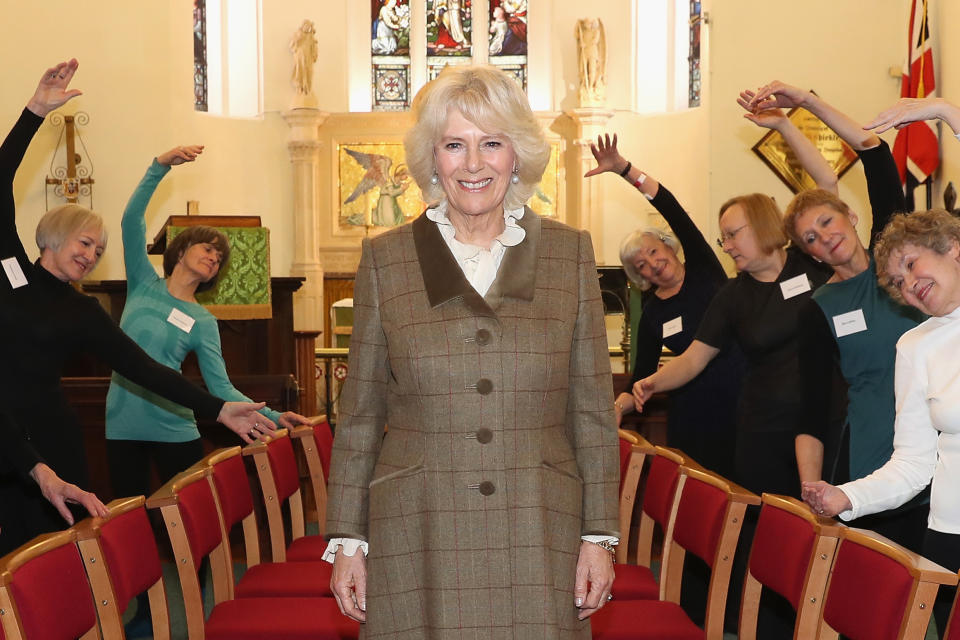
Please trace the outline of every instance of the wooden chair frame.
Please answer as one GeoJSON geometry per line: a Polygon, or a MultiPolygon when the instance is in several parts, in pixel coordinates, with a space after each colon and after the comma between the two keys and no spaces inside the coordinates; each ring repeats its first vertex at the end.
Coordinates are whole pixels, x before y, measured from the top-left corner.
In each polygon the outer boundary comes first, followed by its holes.
{"type": "MultiPolygon", "coordinates": [[[[325,534],[325,516],[327,501],[327,490],[322,462],[314,438],[314,425],[299,425],[290,431],[290,437],[298,442],[307,467],[317,515],[317,521],[320,535],[325,534]]],[[[309,418],[312,423],[321,423],[327,420],[326,414],[309,418]]]]}
{"type": "MultiPolygon", "coordinates": [[[[14,579],[14,572],[28,562],[56,549],[68,545],[73,546],[77,540],[77,533],[73,528],[62,531],[45,534],[37,537],[0,559],[0,621],[6,640],[27,640],[18,610],[11,593],[10,586],[14,579]]],[[[99,623],[95,620],[93,627],[81,635],[78,640],[102,640],[99,623]]],[[[91,601],[97,610],[96,604],[91,593],[91,601]]]]}
{"type": "MultiPolygon", "coordinates": [[[[98,615],[103,633],[106,638],[126,638],[123,622],[113,583],[100,541],[102,525],[110,520],[133,510],[145,507],[146,500],[143,495],[117,499],[107,505],[110,510],[110,515],[103,518],[89,518],[82,521],[75,526],[77,533],[77,544],[79,548],[98,609],[98,615]]],[[[169,640],[171,636],[169,609],[166,589],[161,575],[159,579],[147,589],[152,622],[154,640],[169,640]]]]}
{"type": "MultiPolygon", "coordinates": [[[[843,528],[840,532],[840,540],[837,550],[837,556],[841,553],[844,544],[852,543],[860,545],[877,552],[897,562],[906,568],[913,580],[897,638],[901,640],[924,637],[940,585],[954,586],[958,583],[958,575],[874,532],[855,528],[843,528]]],[[[837,640],[840,634],[823,619],[823,608],[821,607],[819,618],[818,640],[837,640]]],[[[829,596],[833,575],[832,571],[825,590],[824,605],[829,596]]]]}
{"type": "MultiPolygon", "coordinates": [[[[800,518],[809,524],[815,537],[800,597],[793,637],[796,640],[815,637],[818,625],[824,594],[836,551],[842,525],[835,520],[814,514],[806,504],[792,497],[763,493],[761,497],[763,508],[776,508],[800,518]]],[[[738,634],[738,640],[756,640],[759,606],[763,585],[750,573],[749,563],[743,587],[738,634]]]]}
{"type": "MultiPolygon", "coordinates": [[[[689,461],[687,457],[679,451],[655,445],[654,450],[656,456],[664,457],[678,465],[678,478],[677,485],[674,491],[666,527],[663,533],[664,542],[662,548],[660,570],[658,578],[659,589],[659,599],[679,602],[679,586],[676,587],[676,594],[667,592],[668,581],[667,577],[670,564],[671,546],[668,541],[672,539],[673,530],[683,484],[685,480],[683,475],[679,472],[689,461]]],[[[650,567],[652,563],[653,549],[653,537],[657,522],[649,515],[642,510],[638,531],[637,564],[643,566],[650,567]]]]}
{"type": "MultiPolygon", "coordinates": [[[[672,517],[674,521],[686,482],[692,478],[722,490],[728,495],[723,524],[713,560],[709,585],[704,630],[706,640],[722,640],[725,609],[731,571],[737,544],[747,506],[760,504],[760,497],[744,488],[700,467],[684,465],[680,467],[680,474],[672,517]]],[[[660,599],[679,604],[683,569],[686,551],[673,537],[675,528],[671,526],[668,549],[664,552],[664,563],[668,566],[661,592],[666,595],[660,599]]]]}
{"type": "MultiPolygon", "coordinates": [[[[633,431],[618,429],[619,438],[630,443],[631,450],[626,471],[623,480],[623,486],[619,499],[619,529],[621,533],[621,541],[616,548],[616,562],[622,564],[627,562],[630,538],[631,525],[644,464],[647,456],[656,454],[656,448],[640,435],[633,431]]],[[[647,555],[651,553],[648,548],[647,555]]],[[[649,560],[645,566],[649,566],[649,560]]],[[[650,532],[652,537],[652,528],[650,532]]]]}

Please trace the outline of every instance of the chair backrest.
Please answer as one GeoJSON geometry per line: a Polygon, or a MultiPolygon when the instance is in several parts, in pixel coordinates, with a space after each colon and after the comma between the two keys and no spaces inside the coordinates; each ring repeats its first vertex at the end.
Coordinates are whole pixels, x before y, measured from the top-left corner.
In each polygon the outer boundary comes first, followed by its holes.
{"type": "Polygon", "coordinates": [[[762,588],[767,587],[778,593],[789,601],[797,613],[794,638],[811,638],[815,636],[826,584],[835,554],[841,525],[831,519],[814,514],[807,505],[791,497],[764,493],[761,498],[762,506],[752,544],[741,604],[738,638],[742,640],[756,639],[759,605],[762,588]]]}
{"type": "MultiPolygon", "coordinates": [[[[248,568],[259,564],[261,560],[259,535],[254,508],[254,500],[250,482],[239,445],[217,450],[207,455],[199,462],[199,466],[208,466],[213,471],[209,478],[212,484],[216,500],[221,512],[227,544],[229,544],[230,533],[237,524],[242,525],[246,564],[248,568]]],[[[232,577],[229,583],[233,584],[232,577]]]]}
{"type": "Polygon", "coordinates": [[[950,614],[946,632],[945,632],[943,640],[960,640],[960,589],[957,589],[957,594],[950,614]]]}
{"type": "Polygon", "coordinates": [[[147,515],[144,496],[115,499],[108,505],[111,514],[103,518],[89,518],[75,525],[79,547],[95,599],[99,603],[98,612],[104,636],[108,638],[124,638],[123,616],[131,599],[145,591],[148,595],[153,626],[153,637],[157,640],[170,640],[169,609],[158,550],[151,525],[147,515]]]}
{"type": "Polygon", "coordinates": [[[325,532],[325,516],[327,500],[327,486],[333,442],[333,434],[325,415],[318,416],[313,425],[302,425],[294,428],[290,433],[291,438],[300,443],[300,447],[310,478],[310,488],[312,492],[316,515],[320,535],[325,532]]]}
{"type": "Polygon", "coordinates": [[[661,584],[662,599],[679,604],[685,553],[691,552],[703,560],[711,569],[704,629],[706,638],[722,638],[725,606],[734,555],[747,506],[760,504],[760,497],[747,490],[701,468],[694,468],[684,465],[680,469],[678,506],[668,541],[669,553],[665,552],[667,571],[661,584]]]}
{"type": "Polygon", "coordinates": [[[0,609],[4,613],[0,617],[6,638],[10,640],[34,639],[77,638],[88,640],[101,638],[95,605],[79,551],[76,545],[77,535],[74,529],[41,535],[0,559],[0,609]]]}
{"type": "MultiPolygon", "coordinates": [[[[654,450],[655,455],[651,461],[643,493],[643,498],[637,545],[637,564],[650,567],[653,554],[653,542],[655,525],[659,525],[664,534],[664,540],[668,540],[677,503],[677,492],[680,467],[689,460],[679,451],[656,446],[654,450]]],[[[663,584],[669,550],[668,545],[664,545],[661,561],[660,583],[663,584]]]]}
{"type": "Polygon", "coordinates": [[[212,467],[196,465],[176,476],[147,499],[147,508],[160,508],[173,551],[183,596],[189,637],[200,638],[204,636],[204,613],[202,593],[198,577],[198,569],[203,558],[209,557],[216,605],[229,599],[232,592],[232,570],[229,551],[217,502],[208,478],[213,472],[212,467]]]}
{"type": "Polygon", "coordinates": [[[626,562],[629,548],[632,520],[644,464],[646,457],[656,453],[655,447],[636,432],[618,429],[620,453],[619,529],[621,533],[621,543],[616,548],[616,562],[621,563],[626,562]]]}
{"type": "Polygon", "coordinates": [[[278,429],[268,443],[258,442],[243,448],[243,455],[253,457],[263,496],[271,542],[272,562],[282,562],[286,560],[286,543],[282,509],[284,502],[288,505],[290,517],[292,540],[305,535],[305,523],[297,463],[291,440],[286,429],[278,429]]]}
{"type": "Polygon", "coordinates": [[[873,532],[859,529],[845,528],[840,531],[840,540],[823,604],[818,638],[836,638],[838,633],[853,639],[896,640],[924,637],[939,586],[957,584],[957,575],[873,532]]]}

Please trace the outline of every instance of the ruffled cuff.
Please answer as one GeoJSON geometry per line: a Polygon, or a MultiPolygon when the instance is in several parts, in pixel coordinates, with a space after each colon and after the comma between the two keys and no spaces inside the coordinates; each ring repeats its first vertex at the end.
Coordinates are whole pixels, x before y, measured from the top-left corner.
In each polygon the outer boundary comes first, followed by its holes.
{"type": "Polygon", "coordinates": [[[362,540],[350,538],[332,538],[329,542],[327,547],[321,559],[333,564],[338,549],[342,546],[344,555],[352,557],[356,554],[358,549],[362,550],[365,556],[368,554],[368,543],[362,540]]]}
{"type": "Polygon", "coordinates": [[[580,537],[584,541],[595,543],[602,542],[609,542],[613,546],[619,545],[619,539],[615,537],[611,536],[597,535],[584,535],[580,537]]]}

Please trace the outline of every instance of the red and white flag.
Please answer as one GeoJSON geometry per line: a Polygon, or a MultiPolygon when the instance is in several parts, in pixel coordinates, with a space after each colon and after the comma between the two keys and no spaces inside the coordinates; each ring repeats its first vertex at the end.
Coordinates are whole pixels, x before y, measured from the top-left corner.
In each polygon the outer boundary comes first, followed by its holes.
{"type": "MultiPolygon", "coordinates": [[[[912,0],[912,8],[910,18],[909,51],[902,78],[901,97],[922,98],[933,95],[935,90],[935,81],[927,6],[928,0],[912,0]]],[[[932,122],[914,122],[899,131],[894,141],[893,152],[903,185],[907,183],[907,172],[920,184],[937,169],[940,161],[937,129],[932,122]]]]}

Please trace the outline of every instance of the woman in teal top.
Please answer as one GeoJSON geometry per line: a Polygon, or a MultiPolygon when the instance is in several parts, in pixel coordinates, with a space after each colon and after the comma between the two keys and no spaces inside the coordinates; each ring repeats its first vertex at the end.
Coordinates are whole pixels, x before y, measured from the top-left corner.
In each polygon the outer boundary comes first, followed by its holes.
{"type": "MultiPolygon", "coordinates": [[[[229,245],[225,235],[212,227],[189,227],[170,242],[163,259],[165,278],[159,277],[148,259],[145,243],[146,228],[144,213],[156,187],[172,166],[192,161],[202,152],[203,146],[178,147],[159,156],[154,160],[129,201],[122,218],[122,235],[128,292],[120,327],[154,359],[178,371],[188,353],[196,353],[203,379],[211,393],[228,400],[249,401],[229,380],[223,359],[217,322],[213,315],[196,301],[195,294],[215,285],[218,273],[229,257],[229,245]]],[[[107,398],[106,411],[107,452],[113,489],[117,496],[148,494],[150,467],[155,464],[161,483],[200,459],[204,453],[192,410],[168,401],[114,372],[107,398]]],[[[279,413],[264,407],[261,413],[286,427],[307,421],[294,412],[279,413]]]]}
{"type": "MultiPolygon", "coordinates": [[[[819,117],[857,151],[863,164],[873,216],[869,248],[863,246],[856,233],[857,215],[833,193],[817,189],[798,194],[786,209],[785,230],[798,247],[835,269],[832,278],[815,292],[801,315],[801,378],[803,382],[805,415],[796,445],[801,481],[827,480],[836,483],[865,477],[882,466],[892,455],[895,413],[894,374],[897,339],[925,318],[916,309],[895,303],[877,282],[872,252],[873,240],[894,213],[906,209],[897,169],[887,144],[814,95],[776,81],[757,94],[758,105],[803,106],[819,117]],[[842,416],[843,382],[846,387],[846,417],[842,416]]],[[[854,526],[872,529],[918,552],[926,529],[928,491],[895,512],[868,516],[854,526]]]]}

